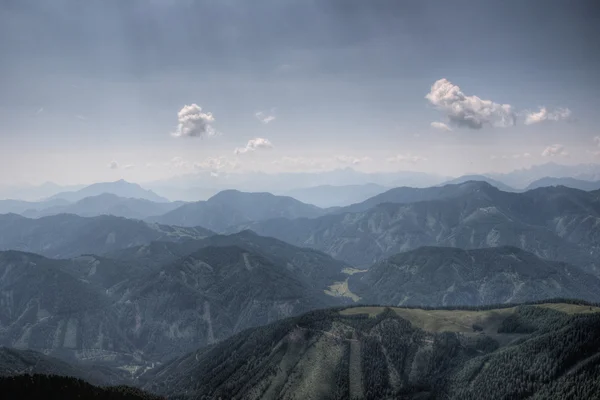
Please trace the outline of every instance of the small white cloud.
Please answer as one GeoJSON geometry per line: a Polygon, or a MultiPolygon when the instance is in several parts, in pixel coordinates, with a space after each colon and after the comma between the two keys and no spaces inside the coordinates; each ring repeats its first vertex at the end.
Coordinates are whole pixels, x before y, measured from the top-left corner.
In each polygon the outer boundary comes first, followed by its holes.
{"type": "Polygon", "coordinates": [[[563,156],[564,157],[568,156],[569,154],[565,149],[563,145],[559,144],[554,144],[550,146],[549,146],[542,151],[542,156],[547,157],[563,156]]]}
{"type": "Polygon", "coordinates": [[[128,165],[124,165],[123,168],[124,169],[129,170],[135,168],[135,165],[133,164],[126,164],[128,165]]]}
{"type": "Polygon", "coordinates": [[[113,160],[114,161],[112,161],[108,164],[108,168],[115,170],[113,169],[118,169],[119,167],[119,166],[118,162],[113,160]]]}
{"type": "Polygon", "coordinates": [[[597,136],[593,138],[593,141],[598,145],[596,146],[600,147],[600,136],[597,136]]]}
{"type": "Polygon", "coordinates": [[[473,129],[479,129],[486,125],[497,127],[506,127],[515,125],[516,119],[516,115],[511,105],[496,103],[490,100],[484,100],[474,95],[468,96],[463,93],[458,86],[443,78],[435,82],[432,86],[430,91],[425,97],[432,105],[445,113],[450,122],[460,127],[465,127],[473,129]]]}
{"type": "Polygon", "coordinates": [[[326,168],[327,164],[324,160],[316,159],[312,158],[296,157],[285,156],[277,160],[272,161],[272,164],[282,167],[283,169],[296,171],[319,170],[326,168]]]}
{"type": "Polygon", "coordinates": [[[440,130],[447,131],[452,131],[452,129],[446,124],[442,122],[431,122],[430,126],[433,128],[440,130]]]}
{"type": "Polygon", "coordinates": [[[75,119],[76,118],[80,120],[85,121],[86,119],[86,117],[82,115],[75,115],[75,119]]]}
{"type": "Polygon", "coordinates": [[[261,122],[265,124],[267,124],[276,119],[277,118],[273,115],[273,111],[272,109],[270,113],[269,113],[261,111],[255,113],[256,118],[261,122]]]}
{"type": "Polygon", "coordinates": [[[255,138],[250,140],[249,140],[246,146],[242,148],[236,148],[233,153],[237,155],[243,154],[261,149],[270,149],[274,147],[272,143],[268,139],[262,138],[255,138]]]}
{"type": "Polygon", "coordinates": [[[175,132],[171,133],[173,137],[210,137],[216,135],[216,131],[211,125],[215,120],[211,112],[203,113],[202,108],[196,104],[192,104],[190,105],[185,105],[178,113],[178,124],[175,132]]]}
{"type": "Polygon", "coordinates": [[[208,158],[201,162],[194,163],[193,165],[195,169],[203,171],[209,171],[211,174],[211,176],[218,176],[222,170],[234,170],[240,167],[240,163],[236,160],[230,160],[225,157],[221,156],[219,157],[212,157],[208,158]]]}
{"type": "Polygon", "coordinates": [[[372,161],[370,157],[356,157],[344,155],[336,155],[335,157],[334,155],[334,160],[339,163],[344,164],[358,165],[364,162],[372,161]]]}
{"type": "Polygon", "coordinates": [[[505,160],[510,159],[514,159],[527,158],[531,157],[531,154],[526,152],[527,153],[519,153],[500,155],[493,155],[489,158],[493,160],[498,159],[503,159],[505,160]]]}
{"type": "Polygon", "coordinates": [[[427,161],[427,158],[418,155],[414,155],[410,153],[405,153],[407,154],[399,154],[395,156],[387,158],[387,162],[392,163],[406,163],[415,164],[419,162],[426,161],[427,161]]]}
{"type": "Polygon", "coordinates": [[[37,115],[42,113],[43,111],[44,113],[44,107],[40,107],[36,112],[35,114],[37,115]]]}
{"type": "Polygon", "coordinates": [[[151,168],[155,165],[152,163],[146,163],[145,166],[147,168],[151,168]]]}
{"type": "Polygon", "coordinates": [[[539,112],[532,112],[530,111],[525,113],[525,119],[524,123],[527,125],[530,125],[547,121],[556,121],[567,120],[571,117],[572,113],[570,109],[566,108],[558,108],[552,111],[548,111],[547,107],[539,107],[539,112]]]}
{"type": "Polygon", "coordinates": [[[181,157],[178,156],[174,157],[168,162],[165,165],[175,168],[185,168],[189,166],[189,165],[190,164],[181,157]]]}

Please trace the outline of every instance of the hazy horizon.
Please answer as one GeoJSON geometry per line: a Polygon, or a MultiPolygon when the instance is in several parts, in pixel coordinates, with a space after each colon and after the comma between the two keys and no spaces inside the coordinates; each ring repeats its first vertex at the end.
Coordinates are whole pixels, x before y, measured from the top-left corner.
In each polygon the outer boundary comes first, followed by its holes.
{"type": "Polygon", "coordinates": [[[543,1],[451,4],[441,1],[418,3],[343,1],[239,1],[81,1],[65,0],[57,2],[10,1],[0,4],[0,83],[3,89],[0,93],[0,156],[7,167],[0,170],[0,184],[56,182],[65,185],[124,179],[135,182],[150,182],[196,172],[218,175],[235,172],[259,171],[267,173],[328,171],[349,166],[363,172],[416,171],[454,177],[470,173],[501,173],[553,161],[569,165],[600,162],[600,140],[597,128],[599,49],[600,28],[595,22],[593,2],[543,1]]]}

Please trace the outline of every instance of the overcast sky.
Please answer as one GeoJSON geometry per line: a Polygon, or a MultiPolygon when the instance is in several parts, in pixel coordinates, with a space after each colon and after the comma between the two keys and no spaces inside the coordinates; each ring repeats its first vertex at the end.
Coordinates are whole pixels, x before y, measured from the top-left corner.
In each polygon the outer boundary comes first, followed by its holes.
{"type": "Polygon", "coordinates": [[[38,182],[83,183],[123,178],[143,182],[195,171],[319,171],[349,166],[364,171],[414,170],[451,175],[504,171],[550,161],[565,163],[600,162],[598,115],[600,107],[600,4],[596,1],[540,1],[258,0],[104,0],[0,0],[0,183],[38,182]]]}

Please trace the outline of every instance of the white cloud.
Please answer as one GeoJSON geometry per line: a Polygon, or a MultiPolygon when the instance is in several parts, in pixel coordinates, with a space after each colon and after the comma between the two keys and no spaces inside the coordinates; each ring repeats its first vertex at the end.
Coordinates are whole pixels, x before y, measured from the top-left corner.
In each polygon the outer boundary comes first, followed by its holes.
{"type": "Polygon", "coordinates": [[[600,136],[597,136],[593,138],[593,140],[598,146],[599,148],[600,146],[600,136]]]}
{"type": "Polygon", "coordinates": [[[514,159],[527,158],[531,157],[531,154],[526,152],[527,153],[517,153],[505,155],[492,155],[491,154],[490,159],[494,160],[497,159],[505,159],[503,160],[510,159],[514,159]]]}
{"type": "Polygon", "coordinates": [[[442,122],[431,122],[430,126],[433,128],[446,131],[452,131],[452,129],[446,124],[442,122]]]}
{"type": "Polygon", "coordinates": [[[326,163],[320,159],[309,158],[299,157],[293,157],[285,156],[277,160],[272,161],[272,164],[283,167],[284,169],[305,171],[308,170],[320,170],[326,167],[326,163]]]}
{"type": "Polygon", "coordinates": [[[233,153],[237,155],[243,154],[261,149],[270,149],[274,147],[272,143],[268,139],[262,138],[255,138],[250,140],[249,140],[246,146],[242,148],[236,148],[233,153]]]}
{"type": "Polygon", "coordinates": [[[187,168],[190,164],[181,157],[177,156],[172,158],[169,162],[165,163],[165,165],[175,168],[187,168]]]}
{"type": "Polygon", "coordinates": [[[40,107],[36,112],[35,114],[37,115],[43,112],[44,112],[44,107],[40,107]]]}
{"type": "Polygon", "coordinates": [[[118,162],[113,160],[114,161],[112,161],[108,164],[108,168],[113,169],[118,169],[119,167],[119,166],[118,162]]]}
{"type": "Polygon", "coordinates": [[[171,133],[173,137],[210,137],[215,135],[216,133],[215,129],[211,125],[215,120],[211,112],[203,113],[202,108],[196,104],[192,104],[190,105],[185,105],[178,113],[178,124],[175,132],[171,133]]]}
{"type": "Polygon", "coordinates": [[[273,114],[274,109],[270,111],[272,112],[268,113],[261,111],[255,113],[256,118],[263,123],[266,124],[276,119],[276,118],[273,114]]]}
{"type": "Polygon", "coordinates": [[[124,169],[128,170],[131,169],[135,168],[135,165],[133,164],[126,164],[128,165],[124,165],[123,168],[124,169]]]}
{"type": "Polygon", "coordinates": [[[235,160],[233,161],[223,156],[218,157],[212,157],[208,158],[201,162],[193,163],[194,169],[206,171],[210,171],[212,176],[218,176],[222,170],[234,170],[240,167],[239,161],[235,160]]]}
{"type": "Polygon", "coordinates": [[[344,155],[336,155],[335,157],[334,155],[334,160],[339,163],[346,164],[358,165],[364,162],[372,161],[370,157],[356,157],[344,155]]]}
{"type": "Polygon", "coordinates": [[[564,157],[569,155],[569,154],[565,149],[563,145],[559,144],[553,144],[553,145],[546,147],[542,153],[542,156],[547,157],[563,156],[564,157]]]}
{"type": "Polygon", "coordinates": [[[419,162],[426,161],[427,161],[427,158],[418,155],[414,155],[410,153],[405,153],[407,154],[399,154],[395,156],[388,158],[387,157],[387,162],[392,163],[406,163],[415,164],[419,162]]]}
{"type": "Polygon", "coordinates": [[[516,115],[511,105],[507,104],[499,104],[489,100],[484,100],[474,95],[468,96],[463,93],[458,86],[443,78],[435,82],[432,86],[430,92],[424,97],[433,105],[446,114],[450,122],[460,127],[466,127],[474,129],[481,129],[485,124],[497,127],[505,127],[515,125],[516,115]]]}
{"type": "Polygon", "coordinates": [[[538,112],[529,111],[525,113],[525,119],[524,124],[529,125],[539,123],[546,121],[555,121],[568,120],[572,113],[570,109],[566,108],[557,108],[553,111],[549,111],[546,107],[540,106],[538,112]]]}

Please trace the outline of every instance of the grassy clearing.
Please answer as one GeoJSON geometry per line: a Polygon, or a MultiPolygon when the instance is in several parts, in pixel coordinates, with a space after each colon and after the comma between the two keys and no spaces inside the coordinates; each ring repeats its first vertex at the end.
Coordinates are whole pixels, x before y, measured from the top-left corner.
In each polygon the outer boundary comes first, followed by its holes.
{"type": "Polygon", "coordinates": [[[543,307],[552,309],[569,314],[584,314],[591,313],[600,312],[600,307],[589,306],[585,305],[570,304],[562,303],[547,303],[538,305],[539,307],[543,307]]]}
{"type": "Polygon", "coordinates": [[[351,299],[355,302],[359,301],[360,297],[349,290],[348,285],[348,279],[341,282],[337,282],[330,286],[329,289],[324,291],[327,295],[335,297],[347,297],[351,299]]]}
{"type": "MultiPolygon", "coordinates": [[[[498,328],[504,319],[516,311],[515,307],[491,310],[474,311],[466,310],[430,310],[393,307],[391,308],[401,317],[411,322],[414,326],[430,332],[460,332],[464,333],[473,332],[473,324],[481,326],[484,332],[492,334],[497,332],[498,328]]],[[[548,303],[537,305],[540,307],[546,307],[570,314],[583,313],[600,312],[600,307],[593,307],[581,305],[558,303],[554,304],[548,303]]],[[[367,314],[371,317],[374,317],[385,309],[385,307],[356,307],[346,309],[339,312],[343,315],[350,315],[367,314]]]]}

